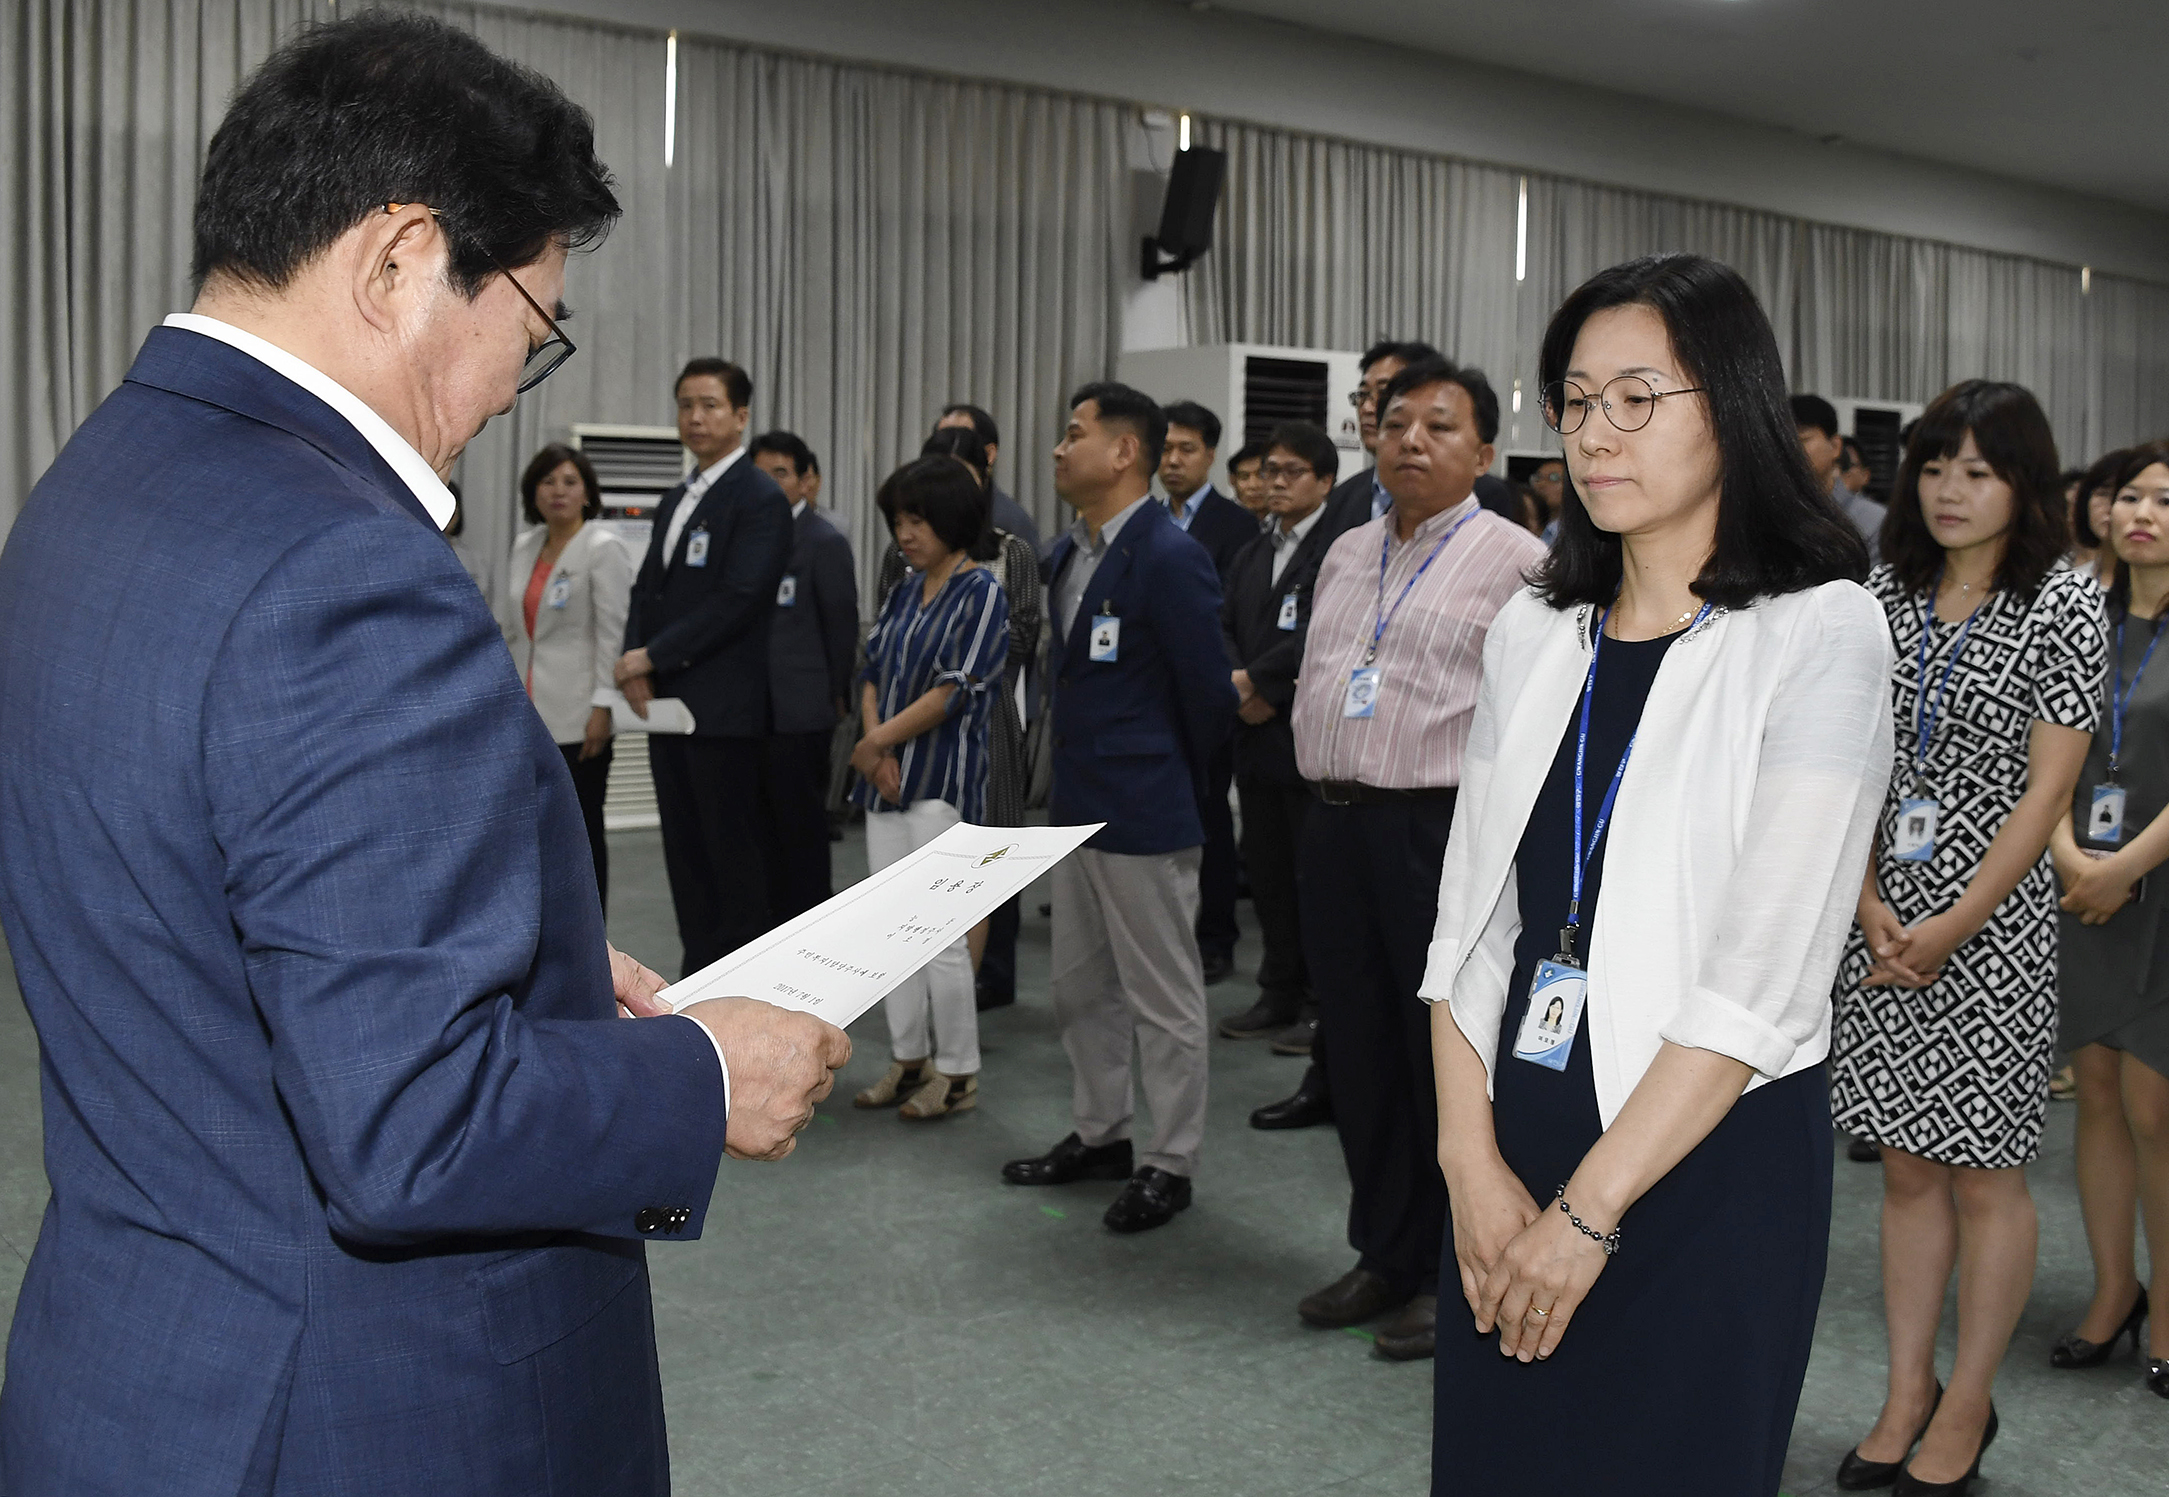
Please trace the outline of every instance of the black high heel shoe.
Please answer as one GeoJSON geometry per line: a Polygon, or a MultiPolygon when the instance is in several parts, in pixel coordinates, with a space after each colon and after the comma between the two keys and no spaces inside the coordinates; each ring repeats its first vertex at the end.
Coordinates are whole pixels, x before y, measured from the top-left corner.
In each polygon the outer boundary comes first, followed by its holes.
{"type": "Polygon", "coordinates": [[[2149,1391],[2164,1399],[2169,1399],[2169,1359],[2149,1359],[2145,1384],[2149,1391]]]}
{"type": "MultiPolygon", "coordinates": [[[[1857,1446],[1842,1459],[1836,1478],[1836,1486],[1845,1491],[1868,1491],[1890,1486],[1898,1479],[1907,1457],[1891,1462],[1875,1462],[1862,1459],[1857,1446]]],[[[1943,1387],[1938,1380],[1935,1399],[1928,1416],[1908,1447],[1908,1457],[1932,1420],[1943,1393],[1943,1387]]]]}
{"type": "Polygon", "coordinates": [[[1999,1419],[1992,1401],[1989,1415],[1980,1446],[1968,1471],[1956,1481],[1945,1483],[1927,1483],[1914,1478],[1909,1467],[1900,1473],[1894,1488],[1894,1497],[1964,1497],[1978,1477],[1982,1458],[1999,1431],[1999,1419]]]}
{"type": "Polygon", "coordinates": [[[2099,1366],[2108,1360],[2120,1340],[2128,1334],[2132,1340],[2134,1353],[2138,1350],[2141,1327],[2150,1312],[2147,1290],[2142,1286],[2131,1311],[2105,1343],[2094,1343],[2083,1339],[2074,1332],[2063,1336],[2050,1351],[2051,1367],[2062,1369],[2081,1369],[2099,1366]]]}

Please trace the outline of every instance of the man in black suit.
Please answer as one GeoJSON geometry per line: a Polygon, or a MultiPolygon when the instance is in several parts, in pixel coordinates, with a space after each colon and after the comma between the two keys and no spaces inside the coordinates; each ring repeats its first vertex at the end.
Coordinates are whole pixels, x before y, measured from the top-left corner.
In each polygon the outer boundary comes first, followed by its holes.
{"type": "Polygon", "coordinates": [[[959,403],[946,406],[934,429],[963,427],[974,431],[986,448],[987,474],[993,524],[998,528],[1026,540],[1037,554],[1043,554],[1040,531],[1029,513],[1001,488],[994,478],[1000,443],[999,429],[993,417],[980,406],[959,403]]]}
{"type": "MultiPolygon", "coordinates": [[[[1239,505],[1215,490],[1210,480],[1223,427],[1217,415],[1197,402],[1179,401],[1164,408],[1169,429],[1158,472],[1171,518],[1210,554],[1224,590],[1234,557],[1259,534],[1257,521],[1239,505]]],[[[1234,970],[1233,949],[1239,934],[1235,910],[1238,880],[1233,817],[1227,802],[1233,775],[1232,744],[1222,746],[1209,764],[1205,803],[1201,808],[1207,834],[1201,868],[1197,934],[1207,985],[1225,980],[1234,970]]]]}
{"type": "Polygon", "coordinates": [[[1220,1023],[1219,1034],[1236,1039],[1272,1036],[1292,1026],[1310,1000],[1310,983],[1300,941],[1295,854],[1311,792],[1298,770],[1289,722],[1315,579],[1330,543],[1323,527],[1323,504],[1337,473],[1339,453],[1329,436],[1315,424],[1290,422],[1273,428],[1262,463],[1271,528],[1240,551],[1230,569],[1221,618],[1240,704],[1234,751],[1235,781],[1243,816],[1242,850],[1264,951],[1257,974],[1261,998],[1247,1013],[1220,1023]]]}
{"type": "Polygon", "coordinates": [[[696,472],[664,495],[630,598],[624,652],[614,674],[629,703],[642,716],[655,696],[682,699],[695,721],[691,735],[651,734],[649,752],[686,975],[698,970],[769,929],[767,880],[758,809],[765,741],[770,729],[769,635],[776,596],[789,562],[793,534],[789,504],[770,478],[744,457],[752,382],[740,366],[718,358],[696,358],[687,364],[676,385],[678,434],[695,459],[696,472]]]}
{"type": "Polygon", "coordinates": [[[789,564],[775,595],[769,654],[772,730],[766,744],[766,785],[762,804],[771,924],[780,924],[828,899],[833,891],[826,805],[836,724],[847,712],[858,637],[858,599],[852,550],[848,539],[814,507],[811,495],[819,469],[812,452],[796,434],[774,430],[754,439],[748,448],[752,462],[774,482],[792,508],[793,536],[789,564]]]}

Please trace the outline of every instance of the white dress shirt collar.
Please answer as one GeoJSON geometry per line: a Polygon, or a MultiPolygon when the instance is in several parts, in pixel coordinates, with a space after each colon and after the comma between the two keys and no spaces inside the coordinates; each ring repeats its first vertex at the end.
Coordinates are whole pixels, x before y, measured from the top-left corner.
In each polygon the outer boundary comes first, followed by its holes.
{"type": "Polygon", "coordinates": [[[408,487],[441,531],[452,521],[457,501],[424,459],[384,419],[358,397],[305,361],[257,336],[222,321],[195,313],[169,314],[163,325],[207,336],[243,352],[315,396],[350,423],[408,487]]]}
{"type": "Polygon", "coordinates": [[[694,511],[702,499],[745,452],[743,443],[710,466],[695,473],[687,479],[684,493],[674,509],[666,533],[662,556],[664,566],[669,566],[694,511]]]}
{"type": "Polygon", "coordinates": [[[1272,565],[1272,579],[1276,584],[1302,542],[1315,527],[1324,512],[1325,505],[1321,504],[1291,527],[1282,528],[1277,521],[1269,532],[1274,553],[1272,565]]]}

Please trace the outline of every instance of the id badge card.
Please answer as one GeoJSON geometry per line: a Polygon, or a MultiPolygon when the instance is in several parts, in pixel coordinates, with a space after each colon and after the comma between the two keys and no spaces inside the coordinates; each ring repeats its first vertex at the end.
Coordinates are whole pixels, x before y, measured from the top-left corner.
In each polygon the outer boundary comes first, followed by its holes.
{"type": "Polygon", "coordinates": [[[1934,855],[1939,816],[1939,804],[1932,798],[1909,798],[1901,802],[1891,852],[1896,860],[1920,863],[1931,861],[1934,855]]]}
{"type": "Polygon", "coordinates": [[[1292,631],[1297,628],[1299,620],[1299,598],[1296,592],[1290,591],[1283,599],[1277,621],[1277,628],[1282,631],[1292,631]]]}
{"type": "Polygon", "coordinates": [[[552,609],[564,609],[568,604],[571,588],[571,579],[569,575],[561,575],[553,581],[546,594],[545,601],[546,606],[552,609]]]}
{"type": "Polygon", "coordinates": [[[1093,617],[1089,643],[1089,658],[1092,662],[1113,663],[1118,661],[1120,621],[1118,617],[1110,615],[1098,615],[1093,617]]]}
{"type": "Polygon", "coordinates": [[[775,603],[778,607],[787,608],[796,606],[797,580],[795,575],[786,574],[780,581],[775,603]]]}
{"type": "Polygon", "coordinates": [[[1350,719],[1368,719],[1373,717],[1382,678],[1381,669],[1371,666],[1360,666],[1351,670],[1344,697],[1343,717],[1350,719]]]}
{"type": "Polygon", "coordinates": [[[688,539],[686,555],[686,565],[693,567],[704,567],[707,561],[711,537],[706,529],[695,530],[688,539]]]}
{"type": "Polygon", "coordinates": [[[1532,980],[1529,1003],[1514,1046],[1514,1057],[1557,1071],[1566,1069],[1587,996],[1587,972],[1576,966],[1553,959],[1539,962],[1532,980]]]}
{"type": "Polygon", "coordinates": [[[2126,789],[2116,784],[2098,784],[2092,790],[2086,833],[2090,840],[2112,843],[2120,842],[2123,835],[2126,800],[2126,789]]]}

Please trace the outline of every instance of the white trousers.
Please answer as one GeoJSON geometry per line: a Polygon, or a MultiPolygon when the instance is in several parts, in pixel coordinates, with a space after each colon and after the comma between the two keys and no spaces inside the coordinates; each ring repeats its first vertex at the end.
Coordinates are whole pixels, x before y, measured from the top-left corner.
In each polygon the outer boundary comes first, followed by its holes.
{"type": "MultiPolygon", "coordinates": [[[[962,936],[884,999],[894,1059],[919,1060],[932,1055],[935,1067],[946,1076],[976,1075],[981,1065],[974,977],[966,938],[962,936]]],[[[961,822],[958,808],[938,799],[923,799],[900,811],[868,811],[865,820],[869,871],[885,869],[961,822]]]]}

